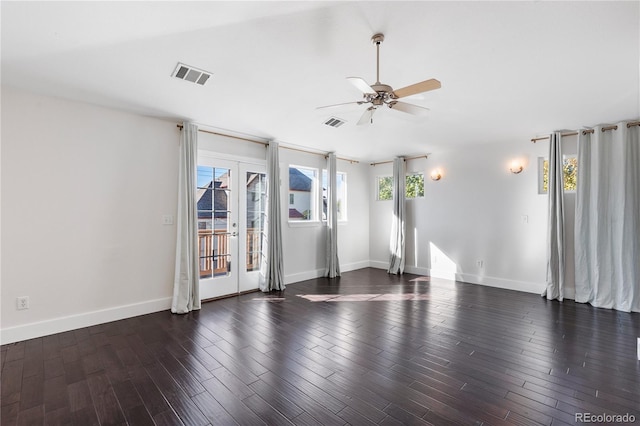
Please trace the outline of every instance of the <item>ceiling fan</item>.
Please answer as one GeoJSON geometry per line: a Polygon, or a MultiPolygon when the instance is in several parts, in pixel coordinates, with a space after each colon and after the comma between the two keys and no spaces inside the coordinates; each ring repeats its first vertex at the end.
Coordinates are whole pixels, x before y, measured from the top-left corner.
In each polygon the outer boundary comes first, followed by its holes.
{"type": "Polygon", "coordinates": [[[390,86],[380,82],[379,73],[379,57],[380,45],[384,40],[384,35],[380,33],[374,35],[371,39],[376,46],[377,53],[376,72],[376,83],[370,86],[364,79],[357,77],[348,77],[347,80],[363,93],[364,100],[324,106],[316,108],[318,109],[351,104],[371,104],[364,112],[356,125],[362,125],[366,123],[373,123],[372,117],[377,108],[381,106],[385,106],[396,110],[414,115],[424,115],[430,109],[400,101],[398,99],[425,92],[441,88],[441,82],[435,79],[430,79],[395,90],[390,86]]]}

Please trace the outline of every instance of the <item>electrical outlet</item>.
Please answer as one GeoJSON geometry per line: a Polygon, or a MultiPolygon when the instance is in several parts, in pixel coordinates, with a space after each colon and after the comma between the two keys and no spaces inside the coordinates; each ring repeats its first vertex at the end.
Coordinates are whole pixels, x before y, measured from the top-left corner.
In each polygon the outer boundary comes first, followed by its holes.
{"type": "Polygon", "coordinates": [[[482,269],[484,266],[484,261],[482,260],[477,260],[477,262],[476,263],[478,268],[482,269]]]}
{"type": "Polygon", "coordinates": [[[29,297],[27,296],[23,296],[21,297],[17,297],[16,300],[16,309],[19,310],[24,310],[29,309],[29,297]]]}
{"type": "Polygon", "coordinates": [[[162,221],[163,225],[173,225],[174,223],[174,219],[173,215],[163,215],[162,217],[162,221]]]}
{"type": "Polygon", "coordinates": [[[522,215],[521,218],[521,223],[525,225],[529,223],[528,215],[522,215]]]}

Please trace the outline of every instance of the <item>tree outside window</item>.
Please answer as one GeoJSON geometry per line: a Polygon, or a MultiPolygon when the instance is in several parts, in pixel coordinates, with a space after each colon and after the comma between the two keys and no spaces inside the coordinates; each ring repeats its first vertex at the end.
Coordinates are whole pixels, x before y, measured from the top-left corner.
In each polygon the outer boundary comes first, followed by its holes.
{"type": "MultiPolygon", "coordinates": [[[[414,173],[406,176],[405,183],[405,197],[408,199],[424,197],[424,175],[421,173],[414,173]]],[[[393,178],[390,176],[377,177],[377,200],[393,200],[393,178]]]]}
{"type": "Polygon", "coordinates": [[[377,200],[392,200],[393,198],[392,190],[393,184],[393,178],[390,176],[377,177],[377,200]]]}
{"type": "Polygon", "coordinates": [[[424,175],[421,173],[406,175],[405,195],[407,199],[424,197],[424,175]]]}
{"type": "MultiPolygon", "coordinates": [[[[567,192],[574,192],[577,187],[577,171],[578,165],[576,156],[565,156],[563,160],[563,169],[564,191],[567,192]]],[[[540,172],[539,193],[543,194],[548,192],[549,170],[549,164],[548,159],[541,157],[539,158],[540,166],[540,172]]]]}

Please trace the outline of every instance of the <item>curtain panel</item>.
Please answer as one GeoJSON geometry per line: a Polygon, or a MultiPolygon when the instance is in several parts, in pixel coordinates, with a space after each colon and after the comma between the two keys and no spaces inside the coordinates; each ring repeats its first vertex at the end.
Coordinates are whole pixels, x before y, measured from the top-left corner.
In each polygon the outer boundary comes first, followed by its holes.
{"type": "Polygon", "coordinates": [[[640,127],[634,126],[628,128],[626,123],[618,123],[617,130],[603,131],[601,126],[596,127],[593,134],[579,134],[578,145],[578,182],[576,195],[575,248],[576,278],[576,302],[591,303],[595,307],[610,308],[627,312],[640,312],[640,170],[640,127]]]}
{"type": "Polygon", "coordinates": [[[406,227],[405,190],[406,163],[404,157],[396,157],[393,162],[393,213],[391,226],[390,245],[390,255],[388,273],[397,274],[403,274],[405,265],[405,229],[406,227]]]}
{"type": "Polygon", "coordinates": [[[340,269],[338,255],[338,216],[337,193],[337,164],[336,154],[332,152],[328,154],[327,161],[327,178],[328,182],[327,193],[326,244],[326,263],[325,276],[332,278],[340,276],[340,269]]]}
{"type": "Polygon", "coordinates": [[[548,165],[548,221],[547,244],[547,286],[543,294],[548,299],[557,299],[561,302],[564,297],[565,275],[565,244],[564,221],[564,194],[563,163],[560,132],[555,132],[550,135],[548,165]]]}
{"type": "Polygon", "coordinates": [[[272,141],[268,143],[267,152],[267,179],[266,222],[265,227],[266,233],[263,239],[263,262],[261,266],[260,277],[260,290],[264,292],[285,290],[283,268],[282,221],[280,193],[280,176],[279,153],[279,143],[272,141]]]}
{"type": "Polygon", "coordinates": [[[199,292],[199,261],[197,235],[197,212],[196,195],[198,128],[195,124],[184,122],[180,140],[179,157],[177,218],[176,258],[175,265],[174,289],[171,309],[172,313],[183,314],[201,308],[199,292]]]}

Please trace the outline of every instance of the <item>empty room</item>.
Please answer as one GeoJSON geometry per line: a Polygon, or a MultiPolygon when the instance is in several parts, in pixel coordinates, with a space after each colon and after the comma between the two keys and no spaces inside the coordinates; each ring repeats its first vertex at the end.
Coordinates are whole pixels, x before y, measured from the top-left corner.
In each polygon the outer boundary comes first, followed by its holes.
{"type": "Polygon", "coordinates": [[[0,270],[1,425],[523,425],[640,424],[640,4],[636,1],[519,1],[515,2],[453,1],[1,1],[0,270]]]}

